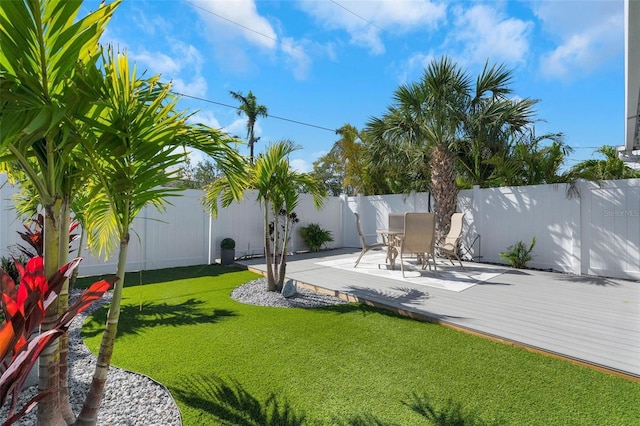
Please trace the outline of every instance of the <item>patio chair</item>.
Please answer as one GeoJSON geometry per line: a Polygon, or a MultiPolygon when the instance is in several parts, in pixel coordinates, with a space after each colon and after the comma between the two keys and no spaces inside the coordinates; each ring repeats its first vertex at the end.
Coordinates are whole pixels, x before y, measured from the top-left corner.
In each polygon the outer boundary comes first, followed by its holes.
{"type": "Polygon", "coordinates": [[[455,263],[451,260],[455,257],[463,268],[463,266],[458,254],[458,243],[462,233],[464,213],[454,213],[451,218],[451,223],[449,232],[445,239],[443,244],[439,248],[440,255],[449,259],[452,265],[455,263]]]}
{"type": "Polygon", "coordinates": [[[403,231],[404,229],[404,213],[389,213],[388,218],[388,229],[391,230],[399,230],[403,231]]]}
{"type": "Polygon", "coordinates": [[[386,246],[386,242],[378,242],[371,244],[367,244],[366,238],[361,229],[360,225],[360,221],[358,213],[354,213],[356,219],[356,223],[357,231],[361,240],[362,250],[356,262],[355,263],[354,268],[356,267],[365,253],[370,250],[384,247],[386,246]]]}
{"type": "Polygon", "coordinates": [[[436,270],[435,253],[435,213],[420,213],[406,212],[404,220],[404,235],[400,241],[399,254],[402,274],[405,278],[403,256],[410,254],[416,254],[418,259],[419,264],[421,264],[423,271],[428,266],[431,271],[429,260],[431,256],[434,266],[434,270],[436,270]]]}

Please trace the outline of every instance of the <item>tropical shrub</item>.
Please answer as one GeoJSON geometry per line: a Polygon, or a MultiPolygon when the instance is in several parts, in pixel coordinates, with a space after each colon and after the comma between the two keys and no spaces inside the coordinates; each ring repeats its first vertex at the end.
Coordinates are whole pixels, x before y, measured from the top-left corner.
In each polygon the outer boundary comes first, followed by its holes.
{"type": "Polygon", "coordinates": [[[300,234],[308,248],[313,252],[318,252],[322,246],[329,242],[333,241],[331,233],[329,230],[322,229],[318,223],[312,223],[300,229],[300,234]]]}
{"type": "Polygon", "coordinates": [[[527,248],[524,243],[520,241],[514,245],[509,246],[505,252],[500,253],[501,258],[507,261],[512,267],[520,269],[525,268],[527,263],[533,258],[533,255],[531,254],[536,242],[536,238],[534,236],[529,247],[527,248]]]}
{"type": "Polygon", "coordinates": [[[54,327],[31,338],[35,330],[43,322],[47,308],[56,301],[65,281],[82,259],[78,258],[60,268],[52,277],[45,278],[43,258],[38,256],[30,259],[25,266],[17,262],[15,264],[20,276],[20,287],[14,281],[4,270],[0,270],[0,277],[2,297],[1,306],[5,318],[0,329],[0,359],[10,359],[1,365],[0,388],[0,405],[3,405],[8,395],[11,394],[11,405],[5,425],[11,424],[29,412],[47,393],[40,393],[30,400],[16,414],[15,409],[21,390],[28,375],[42,351],[50,345],[67,330],[74,317],[86,309],[106,292],[117,279],[101,280],[91,285],[57,320],[54,327]]]}

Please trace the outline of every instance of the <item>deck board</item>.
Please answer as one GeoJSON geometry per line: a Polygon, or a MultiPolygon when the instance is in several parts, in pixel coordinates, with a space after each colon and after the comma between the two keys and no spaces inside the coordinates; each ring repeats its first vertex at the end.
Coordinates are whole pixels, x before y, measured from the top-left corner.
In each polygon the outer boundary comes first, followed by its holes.
{"type": "MultiPolygon", "coordinates": [[[[640,282],[593,277],[586,277],[534,270],[512,270],[460,292],[456,292],[318,265],[317,263],[337,257],[353,256],[359,250],[341,249],[312,254],[290,256],[287,260],[287,278],[334,292],[338,292],[432,318],[442,322],[568,358],[627,375],[633,379],[640,379],[640,282]]],[[[264,258],[239,261],[244,266],[261,271],[265,271],[264,258]]]]}

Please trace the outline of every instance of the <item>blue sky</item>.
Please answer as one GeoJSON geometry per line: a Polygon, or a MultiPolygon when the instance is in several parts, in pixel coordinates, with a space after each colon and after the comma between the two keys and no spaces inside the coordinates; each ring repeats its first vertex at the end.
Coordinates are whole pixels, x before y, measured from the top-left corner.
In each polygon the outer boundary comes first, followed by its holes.
{"type": "MultiPolygon", "coordinates": [[[[195,113],[195,120],[245,138],[247,121],[233,109],[219,104],[238,106],[228,91],[253,92],[259,103],[267,106],[270,117],[257,120],[256,135],[261,137],[255,148],[258,154],[269,142],[289,138],[303,148],[292,155],[292,165],[300,171],[311,171],[313,161],[328,151],[338,138],[333,131],[348,122],[361,130],[371,117],[380,117],[391,103],[394,90],[401,84],[419,79],[425,66],[433,59],[448,55],[475,77],[486,62],[504,64],[514,71],[514,96],[538,99],[536,133],[561,132],[574,151],[566,166],[593,156],[595,146],[624,144],[624,9],[623,0],[585,1],[505,1],[337,0],[263,1],[239,0],[124,0],[117,10],[102,40],[126,51],[139,70],[162,75],[164,81],[172,81],[175,92],[216,102],[207,102],[184,97],[179,106],[195,113]]],[[[98,0],[85,1],[84,10],[96,9],[98,0]]],[[[248,146],[239,149],[248,156],[248,146]]]]}

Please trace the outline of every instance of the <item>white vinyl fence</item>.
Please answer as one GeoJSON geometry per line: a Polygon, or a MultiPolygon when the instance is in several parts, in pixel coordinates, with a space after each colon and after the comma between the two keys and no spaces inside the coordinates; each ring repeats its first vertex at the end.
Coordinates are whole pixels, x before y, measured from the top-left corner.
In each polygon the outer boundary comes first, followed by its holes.
{"type": "MultiPolygon", "coordinates": [[[[464,190],[459,193],[458,210],[465,213],[462,251],[467,259],[495,263],[504,263],[499,254],[520,240],[528,244],[534,235],[537,241],[530,267],[580,274],[595,275],[640,280],[640,179],[602,182],[601,186],[588,182],[579,183],[580,198],[567,198],[565,184],[464,190]]],[[[128,257],[128,271],[214,263],[219,257],[219,242],[227,236],[236,240],[236,256],[261,256],[264,252],[263,209],[250,192],[244,201],[220,210],[217,218],[212,218],[200,205],[201,191],[187,190],[182,197],[171,197],[172,205],[162,214],[153,208],[146,208],[135,221],[128,257]]],[[[385,228],[388,212],[429,211],[429,197],[427,193],[414,193],[407,195],[328,197],[322,210],[316,210],[310,196],[304,196],[296,212],[300,221],[295,227],[289,249],[294,252],[306,250],[298,229],[311,223],[319,223],[322,228],[331,231],[334,241],[328,244],[328,248],[359,247],[360,243],[356,230],[354,212],[360,213],[362,230],[371,241],[376,240],[376,228],[385,228]]],[[[16,231],[23,227],[13,211],[11,197],[16,189],[4,184],[0,190],[0,256],[7,256],[19,240],[16,231]]],[[[117,259],[115,255],[106,260],[92,256],[85,250],[80,272],[84,275],[115,273],[117,259]]]]}

